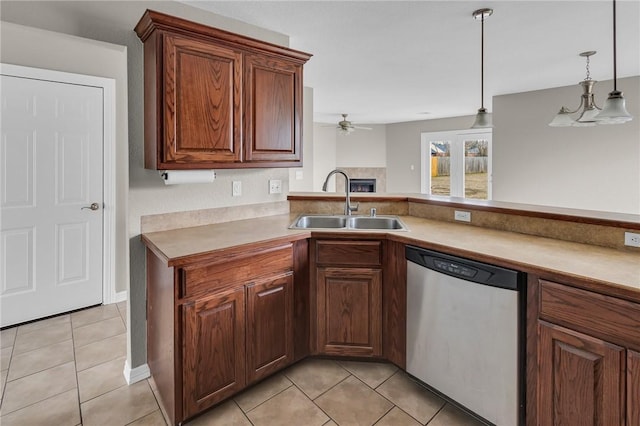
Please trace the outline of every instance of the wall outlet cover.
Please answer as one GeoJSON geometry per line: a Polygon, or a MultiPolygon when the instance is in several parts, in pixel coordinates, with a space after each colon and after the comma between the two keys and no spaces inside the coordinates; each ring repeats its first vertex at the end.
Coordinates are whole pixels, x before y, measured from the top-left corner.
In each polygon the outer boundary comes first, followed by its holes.
{"type": "Polygon", "coordinates": [[[280,194],[282,191],[282,181],[280,180],[275,180],[271,179],[273,180],[269,180],[269,194],[280,194]]]}
{"type": "Polygon", "coordinates": [[[640,234],[636,233],[629,232],[625,232],[625,245],[627,246],[636,247],[640,247],[640,234]]]}
{"type": "Polygon", "coordinates": [[[465,211],[461,211],[455,210],[454,213],[454,218],[456,221],[471,222],[471,212],[465,211]]]}

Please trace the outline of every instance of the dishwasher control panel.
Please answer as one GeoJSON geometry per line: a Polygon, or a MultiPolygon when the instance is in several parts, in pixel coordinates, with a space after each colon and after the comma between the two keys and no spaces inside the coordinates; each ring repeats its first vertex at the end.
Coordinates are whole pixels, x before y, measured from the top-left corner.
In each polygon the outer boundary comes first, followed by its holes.
{"type": "Polygon", "coordinates": [[[518,290],[523,286],[524,278],[524,274],[514,270],[503,268],[499,266],[479,262],[474,260],[461,258],[444,253],[407,245],[405,251],[407,261],[413,262],[426,268],[465,280],[485,285],[514,290],[518,290]]]}
{"type": "Polygon", "coordinates": [[[446,271],[452,274],[459,275],[463,277],[471,278],[475,276],[478,272],[478,270],[454,263],[446,261],[439,259],[434,259],[433,262],[436,268],[443,271],[446,271]]]}

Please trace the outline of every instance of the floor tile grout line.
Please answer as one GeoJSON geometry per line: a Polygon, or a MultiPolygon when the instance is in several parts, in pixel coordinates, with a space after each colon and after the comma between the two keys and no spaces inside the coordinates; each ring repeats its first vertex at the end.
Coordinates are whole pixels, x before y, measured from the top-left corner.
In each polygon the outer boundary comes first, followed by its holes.
{"type": "MultiPolygon", "coordinates": [[[[292,380],[285,376],[287,379],[291,384],[285,388],[273,395],[268,398],[252,408],[245,412],[239,405],[234,397],[239,396],[239,394],[231,398],[238,406],[245,416],[252,411],[279,395],[293,386],[294,386],[300,390],[295,384],[292,380]]],[[[302,393],[306,396],[306,394],[302,393]]],[[[274,377],[276,376],[271,376],[274,377]]]]}
{"type": "Polygon", "coordinates": [[[371,425],[374,426],[378,424],[379,424],[380,421],[395,408],[397,407],[396,405],[392,403],[392,406],[380,417],[371,425]]]}
{"type": "MultiPolygon", "coordinates": [[[[9,381],[9,373],[13,356],[14,346],[11,346],[11,353],[9,357],[9,363],[6,370],[6,377],[2,386],[2,392],[0,400],[0,412],[4,402],[4,400],[6,396],[6,388],[9,381]]],[[[14,339],[14,343],[15,345],[15,341],[14,339]]]]}
{"type": "Polygon", "coordinates": [[[313,399],[303,392],[309,399],[315,403],[316,400],[346,380],[353,375],[349,372],[347,372],[348,374],[347,376],[336,383],[329,388],[324,391],[314,398],[313,399]]]}
{"type": "MultiPolygon", "coordinates": [[[[235,398],[230,398],[240,411],[245,419],[253,426],[255,426],[254,424],[244,411],[239,405],[235,398]]],[[[290,386],[285,389],[285,390],[289,388],[290,386]]],[[[270,397],[269,399],[271,399],[270,397]]],[[[254,408],[256,408],[255,406],[254,408]]],[[[251,411],[250,409],[249,411],[251,411]]]]}
{"type": "MultiPolygon", "coordinates": [[[[75,367],[75,359],[70,361],[65,361],[55,365],[50,366],[41,370],[34,371],[28,374],[9,380],[9,376],[8,374],[10,370],[7,370],[7,378],[5,384],[12,382],[29,377],[36,374],[41,373],[47,370],[58,367],[62,365],[67,364],[73,362],[75,367]]],[[[35,350],[41,349],[54,345],[49,345],[35,350]]],[[[15,356],[21,356],[26,353],[22,353],[15,356]]],[[[57,344],[67,342],[66,341],[55,343],[57,344]]],[[[75,358],[75,353],[74,356],[75,358]]]]}
{"type": "Polygon", "coordinates": [[[377,423],[396,406],[396,404],[388,399],[383,395],[378,392],[374,389],[369,386],[362,380],[353,374],[352,374],[355,379],[359,381],[369,389],[377,395],[379,396],[391,404],[391,407],[379,418],[373,423],[374,425],[377,423]]]}
{"type": "MultiPolygon", "coordinates": [[[[385,395],[381,394],[377,389],[381,387],[385,383],[398,374],[402,374],[400,368],[398,370],[374,389],[375,392],[383,398],[388,401],[418,423],[418,424],[423,425],[423,423],[418,419],[404,410],[399,406],[392,401],[388,399],[385,395]]],[[[442,409],[446,404],[446,400],[445,403],[424,425],[426,425],[435,418],[435,417],[442,409]]],[[[428,389],[424,388],[427,391],[431,393],[428,389]]]]}
{"type": "MultiPolygon", "coordinates": [[[[115,315],[108,317],[103,317],[99,319],[82,324],[75,327],[73,325],[73,319],[71,319],[72,327],[72,329],[82,328],[83,327],[101,322],[101,321],[110,320],[114,318],[120,318],[124,325],[124,319],[123,321],[122,316],[117,308],[116,309],[116,315],[115,315]]],[[[102,305],[105,306],[110,306],[108,305],[102,305]]]]}
{"type": "Polygon", "coordinates": [[[398,368],[397,370],[386,379],[373,389],[377,392],[378,392],[377,389],[384,385],[387,381],[391,380],[391,378],[398,374],[401,370],[398,368]]]}
{"type": "Polygon", "coordinates": [[[445,400],[444,403],[436,412],[424,425],[425,426],[426,426],[434,420],[438,415],[445,407],[447,404],[447,402],[445,400]]]}
{"type": "MultiPolygon", "coordinates": [[[[321,407],[315,402],[315,399],[312,399],[297,386],[294,384],[303,395],[310,400],[313,405],[326,415],[329,420],[322,425],[324,425],[332,421],[333,422],[337,424],[337,422],[321,407]]],[[[322,394],[315,398],[318,399],[322,394]]]]}
{"type": "MultiPolygon", "coordinates": [[[[76,354],[75,340],[73,330],[73,324],[71,323],[72,330],[71,335],[74,367],[76,380],[76,398],[78,412],[80,421],[80,425],[84,425],[83,416],[81,402],[80,403],[79,385],[76,354]]],[[[71,314],[70,316],[70,322],[71,320],[71,314]]]]}
{"type": "MultiPolygon", "coordinates": [[[[164,412],[161,406],[161,403],[158,396],[151,385],[150,378],[148,378],[144,380],[146,380],[149,386],[153,396],[156,401],[157,407],[158,405],[158,410],[160,413],[161,418],[162,418],[165,425],[164,426],[168,425],[167,421],[164,415],[164,412]]],[[[134,421],[130,422],[133,423],[133,422],[134,421]]]]}
{"type": "MultiPolygon", "coordinates": [[[[16,343],[19,335],[16,335],[13,346],[12,356],[25,354],[26,353],[36,350],[48,347],[71,339],[72,338],[62,340],[60,341],[54,342],[37,347],[18,353],[15,352],[16,343]]],[[[44,330],[50,327],[59,327],[66,324],[58,324],[54,325],[45,327],[20,335],[23,340],[23,336],[44,330]]],[[[69,328],[72,335],[73,335],[73,330],[69,322],[69,328]]]]}
{"type": "MultiPolygon", "coordinates": [[[[27,408],[50,399],[58,396],[66,392],[73,390],[74,389],[67,389],[65,390],[53,395],[51,395],[43,399],[36,401],[33,402],[27,405],[11,411],[7,413],[2,413],[2,417],[18,411],[23,410],[27,408]]],[[[77,383],[76,381],[76,385],[75,389],[77,389],[77,383]]],[[[3,394],[3,400],[6,395],[3,394]]],[[[56,367],[51,367],[54,368],[56,367]]]]}

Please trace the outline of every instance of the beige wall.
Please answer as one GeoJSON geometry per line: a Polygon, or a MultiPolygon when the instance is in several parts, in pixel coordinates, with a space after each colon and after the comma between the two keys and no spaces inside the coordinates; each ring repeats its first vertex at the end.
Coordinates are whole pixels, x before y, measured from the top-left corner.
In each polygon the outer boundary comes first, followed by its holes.
{"type": "Polygon", "coordinates": [[[433,132],[466,129],[473,124],[474,116],[448,118],[391,124],[386,125],[387,141],[386,145],[387,165],[387,192],[414,193],[419,193],[421,189],[420,181],[421,177],[421,133],[426,132],[433,132]]]}
{"type": "MultiPolygon", "coordinates": [[[[323,183],[329,172],[336,168],[336,131],[335,127],[324,123],[313,123],[314,144],[313,151],[314,152],[313,191],[321,191],[323,183]]],[[[327,189],[329,193],[335,191],[335,181],[332,179],[327,189]]]]}
{"type": "MultiPolygon", "coordinates": [[[[288,191],[289,169],[220,170],[215,183],[165,187],[156,171],[143,169],[143,46],[133,29],[147,8],[192,20],[288,47],[288,36],[260,28],[172,1],[4,1],[0,3],[2,20],[100,41],[127,46],[128,104],[125,109],[122,102],[118,106],[118,114],[128,114],[129,151],[128,196],[126,189],[126,169],[122,170],[120,183],[124,182],[125,188],[119,187],[118,197],[128,201],[128,230],[123,238],[129,239],[130,261],[130,277],[121,277],[129,291],[130,325],[128,329],[130,343],[128,357],[129,365],[133,368],[146,364],[146,330],[145,309],[146,301],[144,248],[139,238],[141,216],[180,211],[272,202],[285,200],[288,191]],[[268,179],[282,179],[283,193],[278,195],[268,195],[268,179]],[[231,197],[232,180],[242,180],[242,197],[231,197]]],[[[49,48],[45,42],[42,46],[48,58],[58,58],[60,63],[73,60],[92,70],[108,69],[109,65],[102,63],[109,58],[95,59],[92,54],[76,55],[67,59],[64,49],[49,48]]],[[[4,51],[5,44],[19,50],[29,50],[34,47],[15,37],[2,38],[4,51]]],[[[126,120],[122,120],[119,132],[127,127],[126,120]]],[[[126,151],[118,157],[126,163],[126,151]]],[[[126,274],[126,268],[121,268],[119,273],[126,274]]],[[[312,110],[304,112],[312,115],[312,110]]],[[[119,255],[127,251],[123,248],[119,255]]]]}
{"type": "Polygon", "coordinates": [[[342,168],[346,167],[350,168],[373,167],[386,167],[387,163],[386,140],[386,126],[377,124],[358,124],[364,127],[368,127],[372,130],[357,129],[349,135],[344,135],[334,129],[336,133],[336,166],[342,168]]]}
{"type": "MultiPolygon", "coordinates": [[[[626,124],[589,127],[554,128],[547,125],[562,105],[576,109],[582,90],[578,85],[493,97],[494,126],[493,141],[493,199],[502,201],[636,214],[640,213],[640,77],[618,79],[618,89],[624,92],[628,110],[635,118],[626,124]]],[[[601,107],[613,85],[611,81],[601,81],[595,87],[596,101],[601,107]]]]}

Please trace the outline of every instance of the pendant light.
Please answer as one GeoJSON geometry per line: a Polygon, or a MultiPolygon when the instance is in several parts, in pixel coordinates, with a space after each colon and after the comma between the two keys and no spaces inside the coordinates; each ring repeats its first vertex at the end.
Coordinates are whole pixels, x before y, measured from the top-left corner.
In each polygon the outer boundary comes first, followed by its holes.
{"type": "Polygon", "coordinates": [[[593,88],[597,81],[591,79],[589,69],[590,57],[596,53],[595,51],[580,52],[580,56],[586,57],[586,77],[583,81],[579,83],[583,88],[583,92],[580,105],[576,110],[572,111],[563,106],[548,126],[555,127],[582,126],[593,126],[603,124],[621,124],[626,122],[632,120],[632,116],[627,112],[625,105],[625,100],[622,93],[617,90],[617,68],[616,64],[617,60],[616,49],[616,0],[613,0],[613,80],[614,86],[613,90],[609,95],[602,109],[597,106],[594,99],[593,88]],[[582,110],[580,117],[576,121],[569,115],[582,110]]]}
{"type": "Polygon", "coordinates": [[[583,89],[583,93],[578,108],[572,111],[563,106],[548,126],[555,127],[563,127],[574,126],[579,127],[592,126],[596,125],[595,117],[599,113],[600,109],[595,102],[593,90],[594,86],[597,81],[591,79],[590,70],[590,57],[596,54],[596,51],[585,51],[578,55],[586,58],[586,76],[584,80],[579,83],[583,89]],[[580,111],[580,115],[575,121],[570,115],[580,111]]]}
{"type": "Polygon", "coordinates": [[[491,117],[484,106],[484,21],[487,17],[492,15],[493,10],[489,8],[475,10],[472,15],[476,20],[481,19],[481,107],[478,111],[473,125],[470,127],[475,129],[480,128],[492,128],[493,126],[491,121],[491,117]]]}
{"type": "Polygon", "coordinates": [[[594,118],[598,124],[621,124],[632,120],[633,117],[627,112],[625,105],[625,100],[622,92],[617,90],[617,66],[616,43],[616,0],[613,0],[613,82],[614,86],[612,92],[610,92],[601,112],[594,118]]]}

